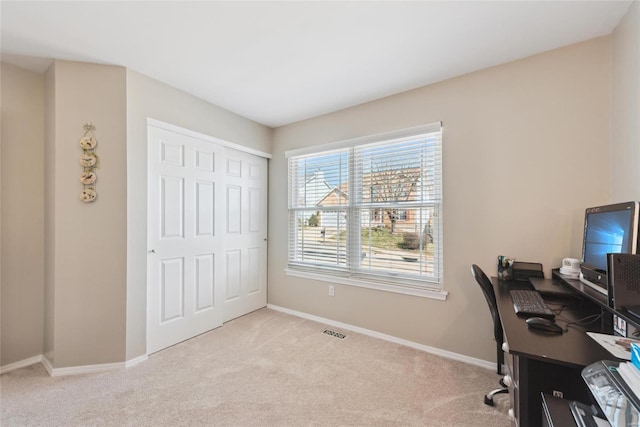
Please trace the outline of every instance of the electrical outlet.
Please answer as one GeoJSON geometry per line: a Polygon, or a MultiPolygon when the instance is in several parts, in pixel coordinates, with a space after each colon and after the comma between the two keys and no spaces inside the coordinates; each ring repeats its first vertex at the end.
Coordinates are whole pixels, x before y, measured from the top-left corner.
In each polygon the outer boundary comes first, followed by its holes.
{"type": "Polygon", "coordinates": [[[553,395],[554,397],[563,398],[563,392],[555,390],[553,390],[553,395]]]}
{"type": "Polygon", "coordinates": [[[334,296],[335,294],[335,290],[333,285],[329,285],[329,296],[334,296]]]}

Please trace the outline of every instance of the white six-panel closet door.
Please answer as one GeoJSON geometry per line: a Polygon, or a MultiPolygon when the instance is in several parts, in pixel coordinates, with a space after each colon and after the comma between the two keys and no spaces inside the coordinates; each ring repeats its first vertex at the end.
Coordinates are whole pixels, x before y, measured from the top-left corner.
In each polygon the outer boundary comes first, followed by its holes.
{"type": "Polygon", "coordinates": [[[266,306],[266,201],[267,159],[225,147],[210,141],[149,125],[148,222],[147,352],[152,353],[217,327],[225,321],[266,306]]]}

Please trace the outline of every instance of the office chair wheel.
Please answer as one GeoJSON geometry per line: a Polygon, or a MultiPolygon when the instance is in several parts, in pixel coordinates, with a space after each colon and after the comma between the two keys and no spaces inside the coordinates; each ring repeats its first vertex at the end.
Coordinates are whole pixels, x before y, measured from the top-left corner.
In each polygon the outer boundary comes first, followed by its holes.
{"type": "Polygon", "coordinates": [[[497,389],[492,391],[486,395],[484,397],[484,403],[489,406],[494,406],[493,396],[497,394],[508,393],[510,389],[506,388],[500,388],[502,389],[497,389]]]}

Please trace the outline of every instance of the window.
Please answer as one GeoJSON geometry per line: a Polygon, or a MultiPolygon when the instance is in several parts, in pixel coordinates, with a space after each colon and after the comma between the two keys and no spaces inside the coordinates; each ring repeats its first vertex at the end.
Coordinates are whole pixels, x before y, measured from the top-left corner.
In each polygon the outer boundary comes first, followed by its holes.
{"type": "Polygon", "coordinates": [[[346,283],[419,295],[423,291],[442,291],[442,246],[441,123],[312,148],[287,152],[289,172],[289,273],[300,275],[318,273],[333,280],[344,278],[346,283]]]}

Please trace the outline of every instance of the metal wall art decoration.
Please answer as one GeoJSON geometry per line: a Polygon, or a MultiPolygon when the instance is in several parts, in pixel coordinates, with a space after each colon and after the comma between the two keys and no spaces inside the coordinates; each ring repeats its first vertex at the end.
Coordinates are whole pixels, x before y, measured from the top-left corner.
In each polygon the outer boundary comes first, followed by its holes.
{"type": "Polygon", "coordinates": [[[80,195],[80,201],[87,203],[95,201],[97,197],[96,188],[97,175],[96,170],[98,167],[98,157],[95,152],[97,141],[95,137],[95,126],[90,123],[84,124],[84,135],[80,140],[80,146],[83,150],[83,153],[80,159],[80,163],[83,168],[83,171],[80,177],[80,180],[84,187],[80,195]]]}

